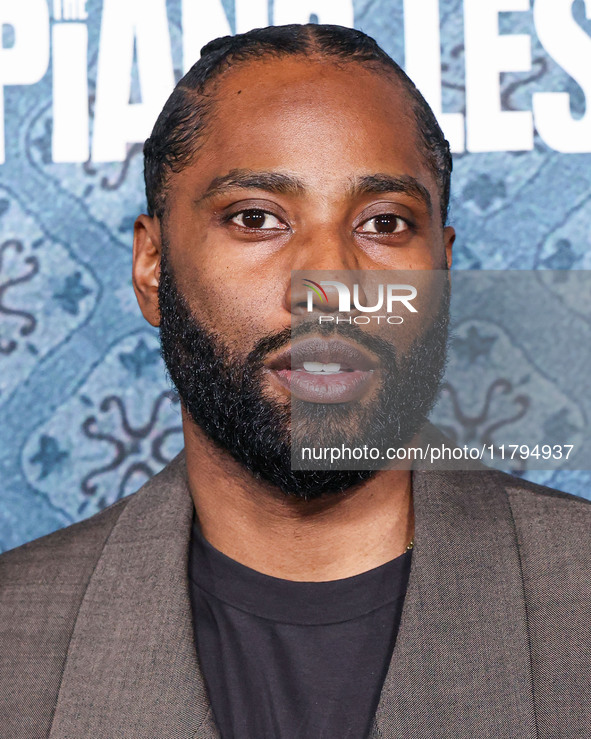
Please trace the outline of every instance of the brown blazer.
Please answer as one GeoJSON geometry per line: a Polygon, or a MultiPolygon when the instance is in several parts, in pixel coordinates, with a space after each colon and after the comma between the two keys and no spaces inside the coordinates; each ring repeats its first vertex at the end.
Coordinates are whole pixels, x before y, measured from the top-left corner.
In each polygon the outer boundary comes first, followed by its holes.
{"type": "MultiPolygon", "coordinates": [[[[415,548],[399,634],[370,736],[418,739],[591,738],[591,505],[586,501],[494,471],[450,472],[414,472],[415,548]]],[[[187,558],[193,505],[187,485],[183,454],[136,493],[85,521],[8,552],[0,557],[0,736],[4,739],[210,739],[219,738],[194,645],[187,579],[187,558]]]]}

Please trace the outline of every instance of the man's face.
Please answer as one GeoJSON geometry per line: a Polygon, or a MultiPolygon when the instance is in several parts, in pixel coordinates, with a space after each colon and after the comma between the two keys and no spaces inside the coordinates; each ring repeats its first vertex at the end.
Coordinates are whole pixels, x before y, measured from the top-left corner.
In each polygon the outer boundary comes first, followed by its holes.
{"type": "MultiPolygon", "coordinates": [[[[250,469],[288,492],[308,497],[349,487],[368,477],[370,473],[288,473],[290,389],[275,361],[289,347],[293,313],[302,310],[303,295],[291,294],[291,270],[441,270],[450,258],[453,230],[442,228],[437,184],[423,159],[408,98],[396,82],[354,64],[342,66],[291,58],[245,64],[225,74],[217,87],[213,115],[195,162],[170,178],[165,223],[161,224],[165,255],[160,288],[161,335],[168,368],[190,416],[219,444],[226,447],[250,469]],[[384,186],[388,178],[406,183],[404,188],[384,186]]],[[[334,426],[356,434],[380,404],[402,400],[388,395],[387,377],[382,371],[351,403],[307,401],[308,437],[334,419],[334,426]]],[[[343,331],[345,340],[396,369],[391,384],[414,362],[414,373],[426,363],[410,337],[394,348],[370,332],[343,331]]],[[[445,300],[434,307],[436,329],[442,334],[445,324],[438,309],[446,309],[445,300]]],[[[414,411],[423,411],[432,399],[428,392],[414,411]]],[[[438,364],[425,368],[427,378],[437,375],[438,364]]]]}

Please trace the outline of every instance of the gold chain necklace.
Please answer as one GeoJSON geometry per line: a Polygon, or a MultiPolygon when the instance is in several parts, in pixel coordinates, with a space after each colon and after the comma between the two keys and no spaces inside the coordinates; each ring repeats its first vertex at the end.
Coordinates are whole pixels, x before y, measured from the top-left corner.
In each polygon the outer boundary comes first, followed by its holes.
{"type": "Polygon", "coordinates": [[[409,551],[413,549],[414,545],[414,537],[413,537],[407,547],[405,551],[409,551]]]}

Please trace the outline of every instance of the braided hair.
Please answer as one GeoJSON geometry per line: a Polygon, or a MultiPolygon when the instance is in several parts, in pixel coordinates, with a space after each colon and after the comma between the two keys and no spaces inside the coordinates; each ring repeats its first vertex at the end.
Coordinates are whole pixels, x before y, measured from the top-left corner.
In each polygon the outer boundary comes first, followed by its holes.
{"type": "Polygon", "coordinates": [[[207,122],[215,101],[213,81],[231,66],[257,59],[297,56],[330,58],[345,63],[357,62],[382,73],[393,73],[410,97],[425,160],[437,183],[440,197],[442,224],[446,223],[449,204],[452,161],[449,146],[431,109],[414,84],[398,64],[379,47],[375,40],[358,30],[334,25],[308,24],[293,24],[255,29],[242,34],[220,37],[209,42],[201,50],[200,58],[178,83],[167,101],[156,122],[151,135],[144,144],[144,176],[149,215],[162,218],[166,211],[166,186],[170,174],[180,171],[192,161],[206,132],[207,122]]]}

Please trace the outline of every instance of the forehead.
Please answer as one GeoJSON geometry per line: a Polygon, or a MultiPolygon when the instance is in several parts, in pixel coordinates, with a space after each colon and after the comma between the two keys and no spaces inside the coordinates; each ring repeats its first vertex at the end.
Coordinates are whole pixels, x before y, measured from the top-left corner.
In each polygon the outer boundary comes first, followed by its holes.
{"type": "Polygon", "coordinates": [[[206,126],[206,134],[193,168],[205,181],[234,169],[256,169],[290,171],[309,183],[310,187],[327,193],[355,177],[379,172],[394,175],[409,175],[419,180],[437,197],[436,185],[422,155],[410,96],[393,75],[369,69],[358,63],[337,64],[329,59],[306,59],[299,56],[242,63],[222,74],[213,87],[213,108],[206,126]]]}

